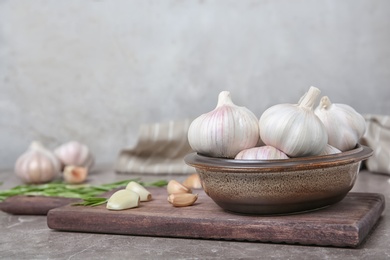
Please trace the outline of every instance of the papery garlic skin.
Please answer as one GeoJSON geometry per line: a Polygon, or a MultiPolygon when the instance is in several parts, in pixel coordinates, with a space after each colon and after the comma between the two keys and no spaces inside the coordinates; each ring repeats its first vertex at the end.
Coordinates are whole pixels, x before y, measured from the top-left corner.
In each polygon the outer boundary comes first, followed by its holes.
{"type": "Polygon", "coordinates": [[[232,101],[230,96],[230,92],[226,91],[222,91],[218,97],[218,103],[215,109],[196,118],[191,124],[188,131],[188,140],[191,147],[196,152],[213,157],[234,158],[236,154],[242,150],[256,146],[259,140],[259,132],[258,119],[249,109],[235,105],[232,101]]]}
{"type": "Polygon", "coordinates": [[[167,191],[170,196],[170,194],[185,193],[192,193],[192,189],[186,186],[175,180],[170,180],[167,185],[167,191]]]}
{"type": "Polygon", "coordinates": [[[262,147],[257,147],[246,149],[240,152],[236,155],[235,159],[240,160],[274,160],[285,159],[289,159],[289,158],[286,154],[274,147],[270,146],[260,146],[262,147]]]}
{"type": "Polygon", "coordinates": [[[20,156],[17,160],[15,164],[15,172],[18,177],[24,182],[30,184],[37,184],[46,183],[51,181],[58,177],[59,177],[61,168],[59,161],[53,153],[37,141],[32,142],[27,151],[20,156]]]}
{"type": "Polygon", "coordinates": [[[260,135],[263,142],[267,145],[272,146],[282,151],[290,157],[298,157],[318,155],[323,151],[328,141],[328,136],[325,127],[321,121],[314,113],[314,106],[321,92],[318,88],[310,87],[309,91],[301,98],[298,104],[281,104],[275,105],[267,109],[261,116],[259,121],[260,135]]]}
{"type": "Polygon", "coordinates": [[[194,204],[198,198],[198,194],[186,193],[176,193],[174,194],[170,194],[167,199],[169,203],[176,207],[183,207],[190,206],[194,204]]]}
{"type": "Polygon", "coordinates": [[[61,145],[54,150],[54,153],[62,163],[63,167],[69,165],[84,167],[91,169],[94,164],[94,157],[87,146],[79,142],[75,141],[71,141],[61,145]]]}
{"type": "Polygon", "coordinates": [[[350,106],[345,104],[333,104],[327,96],[321,98],[320,105],[315,109],[315,113],[325,126],[328,136],[328,143],[338,149],[342,151],[347,151],[355,148],[359,140],[364,134],[366,130],[366,123],[364,117],[360,114],[354,109],[350,106]]]}

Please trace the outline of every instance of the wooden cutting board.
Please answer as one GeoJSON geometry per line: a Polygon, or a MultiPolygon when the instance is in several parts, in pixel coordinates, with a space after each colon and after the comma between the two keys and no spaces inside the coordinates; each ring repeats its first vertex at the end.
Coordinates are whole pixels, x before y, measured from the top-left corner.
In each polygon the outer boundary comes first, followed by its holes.
{"type": "Polygon", "coordinates": [[[115,234],[210,239],[283,243],[344,247],[355,247],[362,243],[376,223],[384,210],[385,200],[383,194],[369,193],[349,193],[344,200],[332,206],[320,210],[298,214],[279,216],[252,216],[235,214],[224,211],[219,207],[202,191],[194,191],[199,193],[198,201],[191,207],[176,208],[167,202],[167,194],[165,188],[152,188],[151,191],[154,199],[149,202],[142,202],[140,207],[121,211],[108,211],[104,205],[95,207],[73,206],[69,205],[50,210],[47,216],[48,227],[55,230],[115,234]]]}

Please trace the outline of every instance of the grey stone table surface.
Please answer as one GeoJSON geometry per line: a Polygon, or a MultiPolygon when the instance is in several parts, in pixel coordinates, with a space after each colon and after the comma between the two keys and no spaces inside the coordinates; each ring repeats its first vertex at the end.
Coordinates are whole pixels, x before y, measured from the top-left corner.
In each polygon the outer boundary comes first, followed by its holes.
{"type": "MultiPolygon", "coordinates": [[[[383,193],[386,200],[386,207],[383,215],[366,240],[357,248],[341,248],[280,244],[193,239],[186,239],[155,237],[83,233],[54,231],[48,228],[45,216],[29,216],[8,214],[0,211],[0,259],[151,259],[341,259],[345,260],[350,259],[390,259],[390,209],[389,205],[390,189],[390,175],[377,174],[362,170],[352,191],[383,193]]],[[[89,181],[93,183],[104,183],[141,176],[118,174],[108,168],[99,170],[91,171],[89,181]]],[[[15,176],[12,170],[2,170],[0,174],[1,189],[8,189],[21,183],[15,176]]],[[[147,181],[162,179],[175,179],[180,180],[183,176],[171,176],[142,176],[142,180],[147,181]]]]}

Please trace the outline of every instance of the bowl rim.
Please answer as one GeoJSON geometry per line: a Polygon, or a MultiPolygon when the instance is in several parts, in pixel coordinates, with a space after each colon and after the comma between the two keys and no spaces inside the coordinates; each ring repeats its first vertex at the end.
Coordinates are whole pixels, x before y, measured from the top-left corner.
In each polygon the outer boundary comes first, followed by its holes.
{"type": "Polygon", "coordinates": [[[355,148],[341,153],[327,155],[311,156],[285,159],[271,160],[245,160],[211,157],[194,152],[187,155],[184,158],[185,163],[196,168],[209,170],[213,169],[227,171],[235,171],[240,170],[245,171],[257,169],[255,171],[289,171],[305,169],[324,168],[345,165],[360,162],[372,156],[373,150],[369,147],[359,144],[355,148]]]}

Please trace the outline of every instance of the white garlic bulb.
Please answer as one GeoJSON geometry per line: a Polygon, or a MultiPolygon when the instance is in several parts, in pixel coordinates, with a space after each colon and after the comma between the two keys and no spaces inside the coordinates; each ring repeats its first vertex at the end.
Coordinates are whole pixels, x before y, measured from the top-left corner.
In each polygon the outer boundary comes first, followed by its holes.
{"type": "Polygon", "coordinates": [[[340,153],[342,152],[338,149],[328,144],[327,144],[325,148],[321,154],[319,155],[328,155],[340,153]]]}
{"type": "Polygon", "coordinates": [[[226,91],[222,91],[218,97],[218,103],[215,109],[196,118],[191,124],[188,131],[188,140],[191,147],[196,152],[206,155],[215,157],[234,158],[241,150],[253,147],[259,142],[259,134],[258,119],[249,109],[235,105],[231,99],[230,92],[226,91]]]}
{"type": "Polygon", "coordinates": [[[51,181],[58,177],[60,173],[61,168],[60,163],[54,154],[49,150],[44,147],[38,142],[34,141],[36,142],[32,142],[27,151],[20,156],[17,160],[15,164],[15,173],[20,179],[26,183],[33,184],[46,183],[51,181]]]}
{"type": "Polygon", "coordinates": [[[240,152],[236,155],[235,159],[248,160],[266,160],[285,159],[289,159],[289,158],[286,154],[272,146],[260,146],[262,147],[257,147],[246,149],[240,152]]]}
{"type": "Polygon", "coordinates": [[[62,163],[63,167],[70,165],[73,166],[77,166],[84,167],[89,169],[93,166],[94,162],[94,158],[88,147],[85,145],[76,141],[70,141],[70,142],[63,144],[55,149],[54,153],[62,163]]]}
{"type": "Polygon", "coordinates": [[[357,112],[353,108],[348,105],[344,104],[333,104],[327,96],[321,97],[320,103],[316,109],[315,108],[315,113],[320,119],[324,124],[328,134],[328,143],[342,151],[347,151],[354,148],[357,144],[359,140],[364,134],[366,130],[366,124],[365,120],[362,115],[357,112]]]}
{"type": "Polygon", "coordinates": [[[311,87],[308,91],[300,100],[298,104],[281,104],[275,105],[267,109],[261,116],[259,121],[260,133],[261,138],[266,145],[272,146],[282,151],[290,157],[298,157],[315,155],[319,155],[325,148],[328,139],[325,127],[321,121],[314,113],[314,106],[321,92],[318,88],[311,87]]]}

